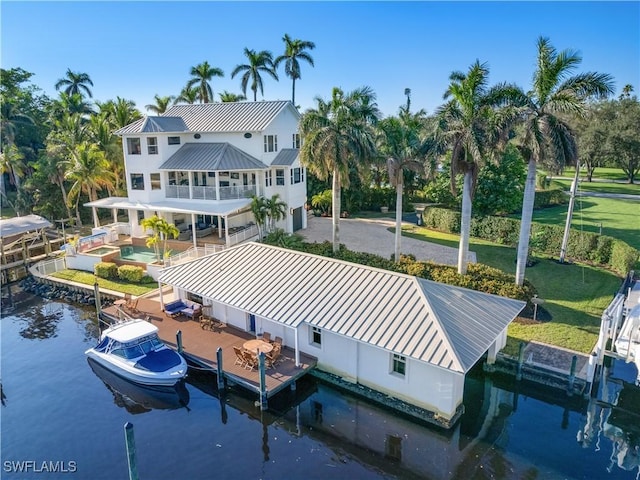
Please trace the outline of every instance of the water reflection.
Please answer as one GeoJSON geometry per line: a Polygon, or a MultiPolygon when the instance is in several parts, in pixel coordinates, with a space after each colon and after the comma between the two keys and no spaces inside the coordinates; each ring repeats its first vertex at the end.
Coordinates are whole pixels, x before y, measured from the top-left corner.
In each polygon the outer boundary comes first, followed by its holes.
{"type": "Polygon", "coordinates": [[[148,412],[154,409],[171,410],[181,408],[188,408],[189,394],[184,382],[179,382],[173,387],[148,387],[133,383],[117,375],[91,359],[86,359],[92,370],[103,382],[107,388],[113,395],[115,404],[125,409],[132,414],[139,414],[148,412]]]}

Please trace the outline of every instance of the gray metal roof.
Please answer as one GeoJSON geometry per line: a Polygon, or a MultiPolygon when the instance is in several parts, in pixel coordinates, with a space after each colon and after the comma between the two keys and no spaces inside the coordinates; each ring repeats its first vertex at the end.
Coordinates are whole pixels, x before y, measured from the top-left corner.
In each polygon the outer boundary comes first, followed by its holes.
{"type": "Polygon", "coordinates": [[[328,258],[255,243],[247,243],[222,252],[163,270],[160,276],[162,282],[294,328],[303,322],[392,352],[458,372],[467,372],[524,306],[523,302],[420,279],[410,276],[328,258]]]}
{"type": "Polygon", "coordinates": [[[182,117],[146,116],[116,131],[115,134],[120,135],[146,133],[179,133],[189,131],[182,117]]]}
{"type": "Polygon", "coordinates": [[[239,199],[219,201],[204,201],[198,202],[190,200],[171,199],[149,202],[131,201],[126,197],[109,197],[90,202],[85,203],[84,206],[113,209],[130,209],[150,211],[158,211],[176,213],[187,213],[228,216],[240,212],[250,205],[252,199],[239,199]]]}
{"type": "Polygon", "coordinates": [[[271,164],[271,166],[291,166],[295,161],[298,157],[299,153],[299,149],[288,149],[284,148],[286,149],[281,149],[271,164]]]}
{"type": "Polygon", "coordinates": [[[262,169],[268,168],[261,161],[228,143],[185,143],[168,159],[158,168],[162,170],[207,171],[251,170],[262,169]]]}
{"type": "Polygon", "coordinates": [[[8,237],[14,235],[27,232],[39,230],[43,228],[47,228],[52,227],[52,224],[44,218],[37,215],[32,214],[28,215],[0,220],[0,238],[8,237]]]}

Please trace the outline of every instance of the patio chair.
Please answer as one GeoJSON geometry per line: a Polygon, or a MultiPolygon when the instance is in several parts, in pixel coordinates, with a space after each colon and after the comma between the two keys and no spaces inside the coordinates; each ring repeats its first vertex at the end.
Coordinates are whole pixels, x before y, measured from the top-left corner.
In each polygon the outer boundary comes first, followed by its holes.
{"type": "Polygon", "coordinates": [[[138,313],[137,306],[139,298],[133,299],[131,299],[131,296],[125,306],[131,313],[138,313]]]}
{"type": "Polygon", "coordinates": [[[283,339],[281,337],[277,336],[276,335],[274,342],[274,344],[279,344],[281,347],[283,343],[283,339]]]}
{"type": "Polygon", "coordinates": [[[248,369],[251,371],[258,366],[258,361],[256,356],[252,353],[248,351],[243,351],[242,353],[245,360],[245,364],[243,368],[248,369]]]}
{"type": "Polygon", "coordinates": [[[244,357],[243,352],[239,347],[233,346],[233,349],[236,356],[236,359],[234,365],[239,365],[242,367],[245,365],[246,361],[244,357]]]}
{"type": "Polygon", "coordinates": [[[263,341],[271,343],[271,336],[269,332],[264,332],[262,336],[263,341]]]}
{"type": "Polygon", "coordinates": [[[281,352],[281,348],[274,348],[270,353],[266,354],[265,355],[266,362],[268,367],[273,368],[277,365],[281,352]]]}

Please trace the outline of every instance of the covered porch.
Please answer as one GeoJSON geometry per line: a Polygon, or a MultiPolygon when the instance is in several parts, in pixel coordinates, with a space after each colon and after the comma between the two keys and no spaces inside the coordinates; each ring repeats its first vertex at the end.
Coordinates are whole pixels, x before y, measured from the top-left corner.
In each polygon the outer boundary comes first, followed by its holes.
{"type": "Polygon", "coordinates": [[[106,232],[108,242],[115,242],[123,235],[133,238],[144,238],[148,234],[140,224],[142,219],[157,215],[176,226],[180,232],[179,236],[176,240],[182,242],[190,242],[194,248],[207,243],[213,243],[228,246],[257,238],[258,230],[249,207],[252,200],[246,198],[219,202],[182,202],[176,201],[134,202],[125,197],[111,197],[84,204],[92,208],[94,223],[93,234],[106,232]],[[101,225],[97,212],[99,208],[111,210],[113,222],[101,225]],[[129,222],[118,222],[118,210],[126,210],[129,222]]]}

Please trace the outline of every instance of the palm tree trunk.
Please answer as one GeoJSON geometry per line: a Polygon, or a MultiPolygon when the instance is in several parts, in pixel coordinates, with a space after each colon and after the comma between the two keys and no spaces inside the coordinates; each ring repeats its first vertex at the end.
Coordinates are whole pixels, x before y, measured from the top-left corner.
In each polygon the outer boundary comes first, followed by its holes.
{"type": "Polygon", "coordinates": [[[295,76],[292,81],[292,101],[294,108],[295,106],[295,76]]]}
{"type": "Polygon", "coordinates": [[[402,207],[403,189],[403,179],[402,170],[398,174],[398,178],[396,188],[396,219],[395,241],[394,258],[395,262],[400,262],[401,238],[402,207]]]}
{"type": "Polygon", "coordinates": [[[566,255],[572,219],[573,212],[575,203],[575,199],[579,178],[579,160],[576,164],[576,169],[574,179],[571,186],[570,193],[570,198],[567,215],[564,233],[561,248],[559,260],[560,263],[564,263],[566,255]]]}
{"type": "Polygon", "coordinates": [[[535,194],[536,166],[538,163],[531,159],[528,164],[528,169],[523,200],[518,248],[517,251],[517,259],[515,283],[521,286],[524,282],[526,265],[528,256],[531,225],[535,194]]]}
{"type": "Polygon", "coordinates": [[[334,253],[338,252],[339,248],[339,229],[341,189],[340,174],[337,168],[334,167],[332,183],[332,193],[333,197],[332,202],[332,222],[333,232],[332,236],[333,248],[334,253]]]}
{"type": "Polygon", "coordinates": [[[467,271],[467,261],[469,245],[470,228],[472,205],[471,199],[472,177],[472,171],[467,171],[464,176],[464,180],[462,196],[461,226],[460,229],[460,239],[458,257],[458,273],[464,275],[467,271]]]}

